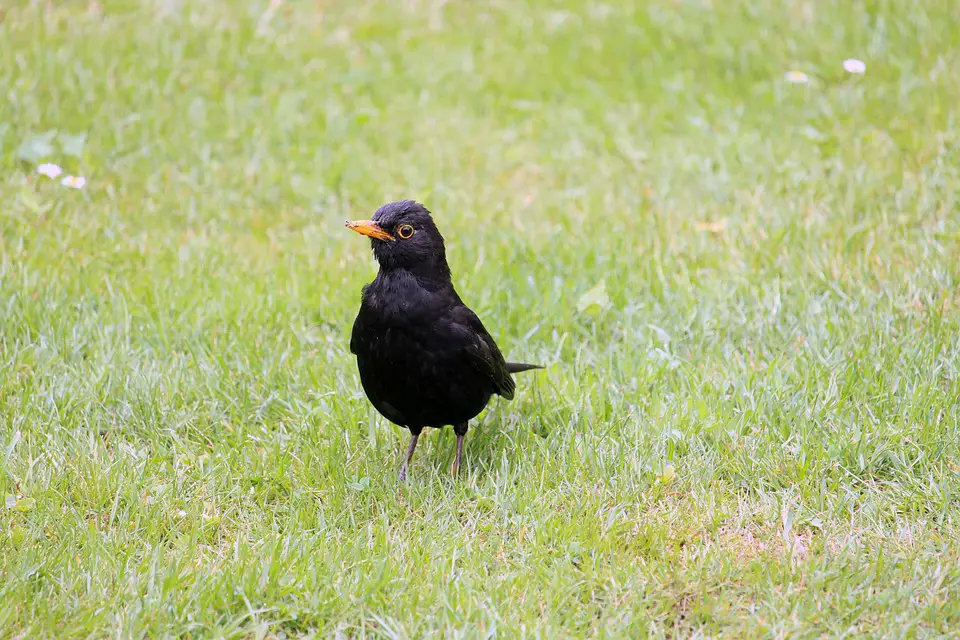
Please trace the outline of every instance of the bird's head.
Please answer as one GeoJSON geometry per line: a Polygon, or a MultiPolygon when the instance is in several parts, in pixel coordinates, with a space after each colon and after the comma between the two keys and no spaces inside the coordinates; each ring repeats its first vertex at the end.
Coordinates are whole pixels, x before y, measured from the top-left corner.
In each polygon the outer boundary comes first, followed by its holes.
{"type": "Polygon", "coordinates": [[[449,276],[445,253],[444,241],[429,212],[423,205],[411,200],[405,200],[384,205],[377,210],[371,219],[346,222],[346,226],[356,232],[370,237],[374,254],[382,269],[405,269],[416,271],[432,272],[449,276]]]}

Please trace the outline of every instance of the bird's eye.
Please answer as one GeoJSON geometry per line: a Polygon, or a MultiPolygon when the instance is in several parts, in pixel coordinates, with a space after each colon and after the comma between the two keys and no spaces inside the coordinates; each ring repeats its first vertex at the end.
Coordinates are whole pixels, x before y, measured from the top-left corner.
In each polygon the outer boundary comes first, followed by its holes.
{"type": "Polygon", "coordinates": [[[404,239],[408,239],[413,236],[415,232],[414,228],[410,225],[404,224],[399,227],[397,231],[400,238],[404,239]]]}

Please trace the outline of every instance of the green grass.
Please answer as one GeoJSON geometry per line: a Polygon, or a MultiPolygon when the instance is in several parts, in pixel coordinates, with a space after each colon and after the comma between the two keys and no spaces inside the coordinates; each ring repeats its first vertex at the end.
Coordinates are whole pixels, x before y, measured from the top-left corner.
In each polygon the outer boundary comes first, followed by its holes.
{"type": "Polygon", "coordinates": [[[20,2],[0,8],[0,491],[0,637],[19,637],[504,636],[950,636],[960,631],[960,73],[960,7],[955,2],[712,0],[637,3],[392,1],[268,2],[20,2]],[[405,196],[426,202],[445,235],[457,286],[512,359],[544,362],[548,371],[519,376],[516,400],[495,403],[471,426],[462,477],[448,477],[455,441],[451,429],[425,434],[405,486],[396,477],[408,438],[374,413],[362,394],[348,341],[361,287],[376,271],[368,244],[340,225],[405,196]],[[69,190],[35,172],[42,159],[88,178],[86,189],[69,190]],[[866,61],[866,75],[848,75],[840,64],[850,56],[866,61]],[[790,85],[782,77],[791,68],[809,73],[810,85],[790,85]]]}

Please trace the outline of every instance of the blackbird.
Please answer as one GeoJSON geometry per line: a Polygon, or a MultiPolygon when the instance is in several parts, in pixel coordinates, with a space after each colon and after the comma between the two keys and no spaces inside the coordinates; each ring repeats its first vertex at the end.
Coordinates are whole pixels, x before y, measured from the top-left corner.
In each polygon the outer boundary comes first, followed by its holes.
{"type": "Polygon", "coordinates": [[[403,481],[423,428],[453,425],[457,438],[457,452],[451,471],[456,476],[461,466],[463,441],[468,429],[468,422],[482,411],[494,393],[512,400],[516,386],[510,374],[543,367],[537,365],[506,362],[498,347],[475,313],[463,303],[452,283],[443,239],[427,209],[418,202],[407,200],[387,204],[378,209],[371,220],[345,222],[347,228],[371,238],[372,249],[380,269],[375,279],[363,287],[361,305],[352,330],[350,350],[355,355],[364,392],[378,412],[396,425],[407,428],[412,436],[399,478],[403,481]]]}

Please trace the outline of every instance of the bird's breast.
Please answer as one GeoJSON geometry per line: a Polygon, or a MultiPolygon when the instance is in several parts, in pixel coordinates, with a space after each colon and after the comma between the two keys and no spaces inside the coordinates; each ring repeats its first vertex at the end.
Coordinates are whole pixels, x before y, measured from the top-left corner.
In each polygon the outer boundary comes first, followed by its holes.
{"type": "Polygon", "coordinates": [[[397,288],[385,291],[383,287],[367,287],[355,325],[351,347],[357,357],[358,368],[365,392],[380,412],[393,422],[406,425],[437,426],[465,421],[478,414],[490,399],[489,381],[466,361],[462,345],[449,339],[444,330],[445,306],[423,292],[397,288]]]}

